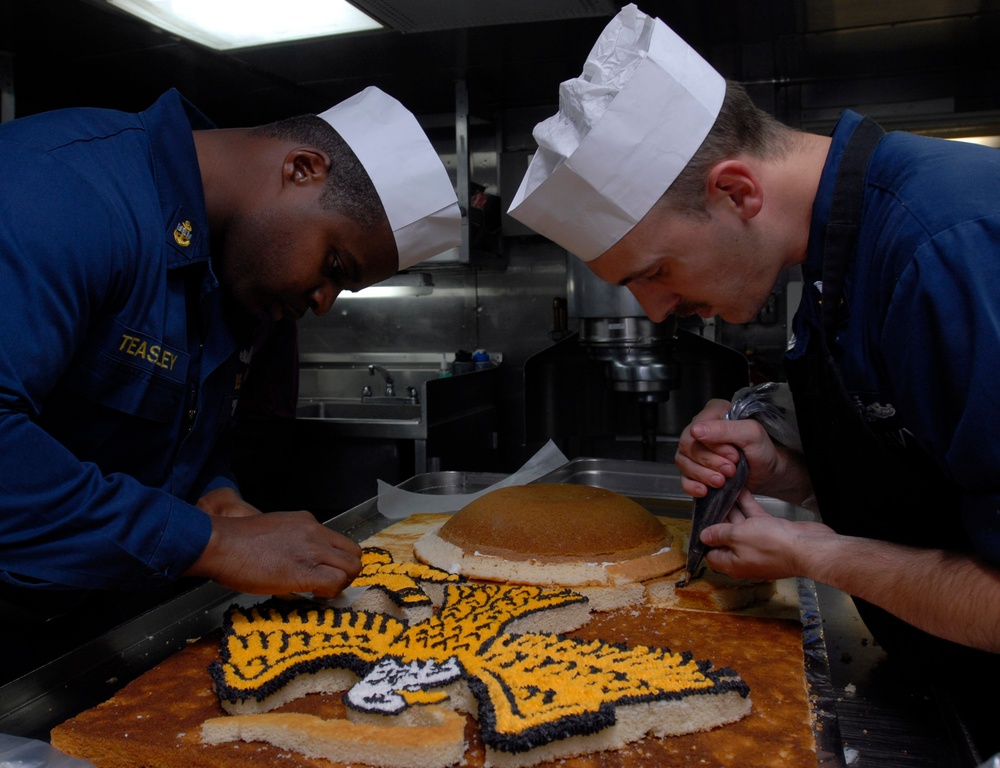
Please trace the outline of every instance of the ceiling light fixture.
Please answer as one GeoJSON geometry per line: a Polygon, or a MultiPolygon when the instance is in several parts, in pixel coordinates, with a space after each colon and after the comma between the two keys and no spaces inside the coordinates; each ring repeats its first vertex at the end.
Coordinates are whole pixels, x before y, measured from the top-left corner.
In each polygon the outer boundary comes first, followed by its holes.
{"type": "Polygon", "coordinates": [[[954,140],[978,144],[989,147],[1000,148],[1000,136],[993,135],[995,136],[982,136],[960,137],[955,137],[954,140]]]}
{"type": "Polygon", "coordinates": [[[272,0],[106,0],[111,4],[163,29],[217,50],[225,50],[368,30],[380,29],[382,25],[344,0],[283,0],[279,3],[272,0]]]}
{"type": "Polygon", "coordinates": [[[401,272],[381,282],[354,292],[343,292],[339,294],[337,301],[348,299],[390,298],[424,296],[434,292],[434,283],[431,275],[426,272],[401,272]]]}

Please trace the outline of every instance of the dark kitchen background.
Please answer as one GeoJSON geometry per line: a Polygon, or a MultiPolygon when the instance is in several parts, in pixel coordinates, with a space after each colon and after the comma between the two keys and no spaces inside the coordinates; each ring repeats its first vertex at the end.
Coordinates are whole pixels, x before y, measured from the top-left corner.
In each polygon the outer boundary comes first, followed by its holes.
{"type": "MultiPolygon", "coordinates": [[[[755,322],[732,326],[718,319],[656,329],[642,360],[628,359],[641,379],[615,388],[587,342],[586,314],[599,304],[586,300],[576,259],[505,215],[534,146],[530,128],[556,110],[558,82],[576,76],[597,35],[621,4],[605,0],[361,0],[355,3],[387,25],[382,31],[221,52],[176,38],[97,0],[0,0],[0,78],[4,119],[61,107],[84,105],[140,110],[175,86],[221,127],[243,126],[325,109],[368,85],[377,85],[413,109],[437,146],[468,212],[463,248],[420,266],[417,278],[432,287],[403,298],[339,300],[329,316],[301,321],[304,420],[291,431],[243,444],[267,473],[249,472],[248,486],[264,506],[344,509],[374,494],[376,477],[395,482],[432,469],[511,471],[551,438],[569,455],[672,460],[675,437],[708,396],[729,394],[747,380],[781,379],[780,363],[800,285],[795,274],[785,275],[755,322]],[[358,399],[367,384],[382,394],[382,381],[365,370],[370,363],[395,371],[397,396],[411,386],[423,400],[416,425],[393,431],[386,421],[367,431],[351,415],[334,418],[329,401],[358,399]],[[437,376],[460,353],[480,349],[490,356],[490,375],[447,384],[437,376]],[[645,389],[647,375],[656,380],[653,393],[645,389]]],[[[826,134],[846,107],[865,112],[886,126],[948,137],[1000,135],[1000,0],[646,0],[639,8],[666,21],[725,76],[745,82],[757,104],[793,126],[826,134]]],[[[638,313],[617,307],[607,313],[613,319],[638,313]]]]}

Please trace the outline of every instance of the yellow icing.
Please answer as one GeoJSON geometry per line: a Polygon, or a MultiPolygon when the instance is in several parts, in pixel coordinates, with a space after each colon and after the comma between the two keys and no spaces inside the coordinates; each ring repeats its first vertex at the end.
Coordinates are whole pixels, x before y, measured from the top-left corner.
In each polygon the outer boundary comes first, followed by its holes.
{"type": "Polygon", "coordinates": [[[419,605],[430,605],[430,599],[420,587],[421,583],[447,584],[460,582],[462,577],[432,566],[411,562],[395,563],[390,552],[379,548],[364,548],[362,556],[362,569],[351,585],[358,587],[376,587],[386,592],[394,603],[403,607],[409,607],[419,605]]]}
{"type": "Polygon", "coordinates": [[[406,690],[399,692],[409,705],[418,705],[437,704],[448,700],[448,695],[445,691],[439,690],[419,690],[413,691],[406,690]]]}
{"type": "Polygon", "coordinates": [[[299,609],[285,615],[277,610],[254,606],[249,613],[238,610],[231,612],[231,630],[223,637],[223,650],[229,661],[223,665],[226,685],[249,696],[255,695],[262,687],[299,667],[318,663],[332,655],[347,654],[363,662],[375,662],[386,653],[386,638],[397,636],[406,628],[406,624],[390,616],[319,608],[299,609]]]}
{"type": "MultiPolygon", "coordinates": [[[[311,607],[282,612],[255,607],[248,612],[234,608],[224,644],[223,681],[230,688],[251,695],[294,671],[308,671],[312,666],[368,668],[388,656],[402,663],[457,661],[466,676],[481,683],[495,716],[495,732],[515,735],[564,718],[598,713],[604,705],[640,700],[668,698],[707,689],[716,685],[691,659],[664,649],[640,647],[626,648],[595,640],[586,642],[544,633],[511,634],[504,629],[512,620],[539,612],[579,603],[586,599],[570,590],[507,584],[473,584],[453,582],[446,588],[444,604],[434,617],[412,625],[381,614],[311,607]],[[344,663],[328,663],[333,656],[342,656],[344,663]]],[[[442,689],[411,684],[396,691],[408,705],[438,703],[448,698],[442,689]]],[[[380,553],[366,562],[368,580],[384,578],[388,584],[403,574],[380,553]]],[[[406,578],[415,578],[417,572],[411,569],[406,578]]]]}

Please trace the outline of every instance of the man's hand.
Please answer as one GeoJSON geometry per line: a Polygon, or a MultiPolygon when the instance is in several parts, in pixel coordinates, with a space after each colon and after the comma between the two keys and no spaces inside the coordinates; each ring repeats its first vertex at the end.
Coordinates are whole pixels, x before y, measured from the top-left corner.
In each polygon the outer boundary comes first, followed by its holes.
{"type": "Polygon", "coordinates": [[[793,521],[771,516],[745,490],[726,522],[704,529],[701,540],[711,547],[705,558],[711,567],[734,577],[772,580],[801,575],[829,585],[881,607],[929,633],[976,648],[1000,654],[1000,569],[974,556],[932,549],[918,549],[877,540],[841,535],[819,522],[793,521]]]}
{"type": "Polygon", "coordinates": [[[212,535],[202,555],[184,575],[209,578],[222,586],[236,591],[254,594],[288,594],[294,592],[311,592],[320,597],[332,597],[340,593],[361,571],[361,548],[350,539],[318,523],[313,515],[305,510],[236,516],[212,515],[212,535]]]}
{"type": "Polygon", "coordinates": [[[708,487],[721,488],[727,479],[735,474],[738,457],[737,446],[744,452],[749,468],[748,487],[756,493],[769,495],[797,504],[808,498],[812,492],[807,471],[800,455],[774,442],[760,423],[753,419],[727,420],[723,418],[731,404],[723,399],[710,401],[683,431],[679,441],[675,462],[682,474],[682,489],[695,498],[707,495],[708,487]]]}
{"type": "Polygon", "coordinates": [[[815,545],[825,536],[837,536],[828,526],[813,522],[796,522],[772,516],[757,502],[749,491],[744,490],[726,522],[707,527],[701,534],[701,541],[711,547],[705,559],[712,568],[736,578],[774,580],[803,574],[803,565],[799,562],[798,554],[815,545]]]}

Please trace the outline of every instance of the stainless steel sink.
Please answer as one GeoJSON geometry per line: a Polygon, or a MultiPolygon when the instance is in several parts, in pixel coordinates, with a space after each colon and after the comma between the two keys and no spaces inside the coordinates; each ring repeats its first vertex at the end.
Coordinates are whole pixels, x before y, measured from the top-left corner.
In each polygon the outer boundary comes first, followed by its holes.
{"type": "Polygon", "coordinates": [[[499,387],[502,371],[497,367],[456,376],[439,377],[440,354],[431,362],[405,360],[383,361],[396,387],[395,392],[383,391],[379,380],[371,378],[366,359],[341,359],[331,355],[300,369],[301,387],[295,421],[302,440],[317,445],[344,445],[354,439],[357,453],[366,450],[379,455],[413,455],[413,465],[405,476],[438,468],[442,457],[453,460],[455,453],[464,458],[494,450],[499,387]]]}
{"type": "Polygon", "coordinates": [[[413,422],[421,420],[421,407],[419,403],[413,403],[403,398],[387,398],[374,397],[361,399],[317,399],[309,401],[300,401],[297,410],[297,418],[369,422],[374,421],[402,421],[413,422]]]}
{"type": "Polygon", "coordinates": [[[418,400],[403,397],[373,396],[361,397],[361,404],[384,406],[395,406],[408,405],[419,406],[418,400]]]}

